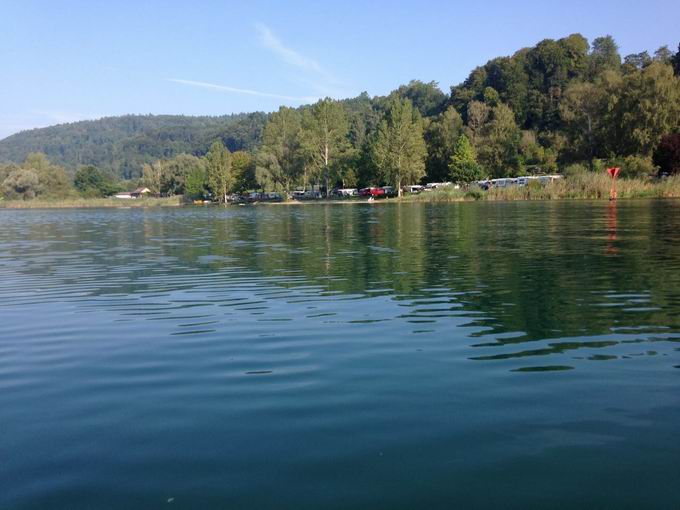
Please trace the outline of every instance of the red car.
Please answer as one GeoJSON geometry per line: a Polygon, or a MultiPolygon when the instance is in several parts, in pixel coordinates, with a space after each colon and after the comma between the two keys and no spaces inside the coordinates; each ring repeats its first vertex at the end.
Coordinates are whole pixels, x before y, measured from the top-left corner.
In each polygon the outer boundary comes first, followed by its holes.
{"type": "Polygon", "coordinates": [[[359,193],[360,196],[365,197],[371,196],[372,197],[381,197],[386,195],[385,191],[383,188],[373,187],[368,187],[370,188],[365,188],[360,190],[359,193]]]}

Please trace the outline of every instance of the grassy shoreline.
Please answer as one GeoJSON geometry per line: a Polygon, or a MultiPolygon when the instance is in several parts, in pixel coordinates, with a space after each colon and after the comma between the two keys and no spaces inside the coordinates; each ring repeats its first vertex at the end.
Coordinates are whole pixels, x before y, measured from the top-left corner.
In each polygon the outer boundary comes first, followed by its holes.
{"type": "MultiPolygon", "coordinates": [[[[420,202],[444,202],[484,200],[489,201],[569,200],[608,200],[612,183],[610,177],[606,175],[589,173],[574,176],[544,185],[515,186],[504,188],[494,188],[487,191],[483,191],[477,188],[463,189],[442,189],[403,198],[407,201],[420,202]]],[[[659,180],[621,179],[616,182],[616,187],[618,199],[662,198],[680,198],[680,176],[659,180]]]]}
{"type": "MultiPolygon", "coordinates": [[[[493,188],[487,191],[474,187],[467,189],[442,188],[432,191],[395,198],[374,200],[373,204],[400,202],[431,203],[479,201],[595,200],[609,200],[612,181],[608,175],[601,174],[585,173],[543,185],[514,186],[503,188],[493,188]]],[[[653,179],[621,179],[616,182],[616,186],[618,199],[629,199],[680,198],[680,175],[661,180],[653,179]]],[[[315,201],[292,201],[282,202],[275,205],[318,203],[366,203],[367,199],[334,199],[315,201]]]]}
{"type": "Polygon", "coordinates": [[[40,198],[28,200],[0,200],[0,208],[11,209],[51,209],[74,208],[138,208],[161,207],[177,207],[183,205],[181,196],[173,196],[175,197],[155,198],[143,198],[131,200],[117,199],[112,197],[102,198],[85,198],[81,197],[60,199],[40,198]]]}
{"type": "MultiPolygon", "coordinates": [[[[505,188],[496,188],[486,191],[477,188],[463,189],[441,189],[414,195],[407,195],[401,198],[379,199],[374,204],[401,202],[435,203],[473,201],[520,201],[543,200],[608,200],[612,184],[610,178],[605,175],[588,173],[574,176],[545,185],[514,186],[505,188]]],[[[188,205],[181,196],[161,198],[144,198],[132,200],[124,200],[113,198],[85,198],[79,197],[62,199],[0,200],[0,208],[11,209],[108,208],[138,208],[177,207],[188,205]]],[[[621,179],[616,184],[619,199],[663,198],[680,198],[680,175],[661,180],[621,179]]],[[[289,200],[282,202],[261,202],[253,205],[355,204],[366,203],[367,199],[328,199],[304,201],[289,200]]]]}

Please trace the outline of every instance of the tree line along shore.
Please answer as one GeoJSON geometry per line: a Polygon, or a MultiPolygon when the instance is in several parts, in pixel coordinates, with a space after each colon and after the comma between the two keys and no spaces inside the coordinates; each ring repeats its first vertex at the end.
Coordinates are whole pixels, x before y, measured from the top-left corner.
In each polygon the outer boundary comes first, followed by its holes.
{"type": "MultiPolygon", "coordinates": [[[[581,173],[545,184],[534,182],[524,186],[492,187],[486,190],[476,185],[445,186],[427,192],[405,193],[399,198],[385,196],[374,201],[363,197],[334,197],[299,200],[292,195],[281,193],[245,193],[235,200],[233,194],[227,204],[215,201],[192,199],[184,195],[175,195],[164,197],[145,196],[132,200],[123,200],[112,196],[106,197],[84,196],[76,193],[59,197],[47,195],[28,200],[18,199],[10,200],[0,199],[0,208],[13,209],[68,208],[116,208],[173,207],[202,205],[286,204],[358,204],[370,201],[377,204],[394,202],[437,203],[475,201],[586,200],[609,199],[613,183],[607,174],[581,173]],[[275,195],[275,199],[269,198],[252,198],[252,195],[275,195]]],[[[622,179],[615,184],[619,199],[680,198],[680,175],[659,179],[646,179],[632,178],[622,179]]]]}
{"type": "Polygon", "coordinates": [[[320,99],[316,104],[295,108],[283,107],[269,115],[262,115],[262,126],[251,142],[236,148],[233,139],[216,135],[208,147],[146,160],[133,178],[123,179],[109,167],[95,164],[61,165],[49,146],[31,146],[40,150],[26,154],[23,161],[0,164],[0,190],[4,206],[52,203],[119,202],[104,198],[143,185],[165,205],[194,199],[225,202],[230,194],[259,190],[286,193],[296,190],[313,190],[327,197],[333,189],[391,185],[400,196],[404,185],[449,180],[460,187],[404,198],[410,200],[601,198],[608,196],[609,183],[604,170],[611,165],[620,167],[619,197],[680,197],[675,175],[680,173],[680,48],[675,54],[664,46],[651,55],[646,52],[621,57],[614,39],[608,36],[596,38],[591,44],[578,33],[558,40],[546,40],[506,57],[499,57],[472,71],[468,78],[445,95],[435,82],[412,81],[386,96],[369,97],[366,93],[349,100],[320,99]],[[483,179],[560,173],[564,179],[546,186],[528,186],[482,191],[470,183],[483,179]]]}

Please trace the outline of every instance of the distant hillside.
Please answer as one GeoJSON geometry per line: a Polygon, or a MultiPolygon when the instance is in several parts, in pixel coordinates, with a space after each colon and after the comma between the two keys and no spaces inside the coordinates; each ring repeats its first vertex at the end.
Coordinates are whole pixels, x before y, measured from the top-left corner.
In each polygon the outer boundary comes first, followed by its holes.
{"type": "Polygon", "coordinates": [[[162,158],[168,158],[183,152],[198,155],[204,155],[213,141],[221,139],[230,150],[251,149],[259,143],[261,132],[267,118],[266,114],[258,112],[214,117],[203,116],[199,117],[176,115],[130,115],[64,124],[21,132],[10,136],[0,141],[0,161],[22,162],[29,152],[44,152],[50,161],[72,170],[81,165],[92,164],[124,178],[133,178],[141,175],[141,165],[162,158]]]}
{"type": "MultiPolygon", "coordinates": [[[[447,95],[436,83],[414,80],[384,96],[371,97],[366,93],[340,101],[350,125],[344,141],[351,144],[353,156],[334,168],[353,170],[346,175],[366,185],[385,180],[386,167],[379,171],[372,153],[382,123],[389,121],[394,100],[409,100],[422,118],[422,135],[426,148],[425,172],[428,180],[469,179],[469,174],[452,176],[452,159],[463,134],[474,150],[466,156],[479,174],[496,177],[517,176],[530,172],[552,172],[575,165],[572,171],[622,165],[625,158],[628,162],[628,176],[656,174],[653,155],[664,136],[680,133],[680,46],[676,54],[663,46],[650,55],[647,51],[622,57],[612,36],[597,37],[591,43],[579,33],[559,39],[545,39],[534,46],[518,50],[510,56],[498,57],[473,70],[465,81],[452,87],[447,95]]],[[[73,171],[82,165],[94,165],[126,179],[140,176],[144,164],[186,153],[202,157],[214,141],[220,140],[232,151],[258,149],[268,119],[278,119],[299,132],[273,126],[267,137],[271,175],[260,174],[264,182],[295,182],[300,175],[308,176],[299,165],[311,162],[309,148],[299,144],[301,132],[313,133],[313,105],[302,105],[290,114],[284,110],[270,116],[262,112],[211,117],[132,115],[72,123],[22,132],[0,141],[0,161],[23,162],[29,152],[43,152],[51,162],[73,171]],[[287,167],[290,176],[273,175],[287,167]]]]}

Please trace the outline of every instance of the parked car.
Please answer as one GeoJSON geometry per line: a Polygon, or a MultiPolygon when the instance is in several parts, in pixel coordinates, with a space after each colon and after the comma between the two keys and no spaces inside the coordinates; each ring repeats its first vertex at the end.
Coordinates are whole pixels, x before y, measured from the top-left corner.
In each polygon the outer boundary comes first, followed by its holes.
{"type": "Polygon", "coordinates": [[[460,187],[456,184],[455,187],[452,182],[430,182],[432,183],[427,183],[423,189],[423,191],[431,191],[437,189],[444,188],[442,187],[454,186],[455,189],[457,189],[460,187]]]}
{"type": "Polygon", "coordinates": [[[390,186],[384,186],[381,188],[384,192],[385,196],[389,197],[393,197],[397,196],[397,192],[395,191],[394,187],[390,186]]]}
{"type": "Polygon", "coordinates": [[[423,191],[424,187],[425,186],[419,185],[408,185],[402,187],[402,191],[409,193],[417,194],[423,191]]]}
{"type": "Polygon", "coordinates": [[[364,188],[360,190],[359,195],[363,197],[380,197],[385,196],[385,191],[383,188],[375,187],[371,187],[367,188],[364,188]]]}
{"type": "Polygon", "coordinates": [[[241,195],[237,193],[227,194],[226,199],[227,203],[240,203],[244,201],[245,201],[244,197],[241,195]]]}
{"type": "Polygon", "coordinates": [[[339,197],[346,197],[357,196],[358,194],[358,190],[354,188],[338,188],[334,190],[333,190],[332,194],[339,197]]]}

